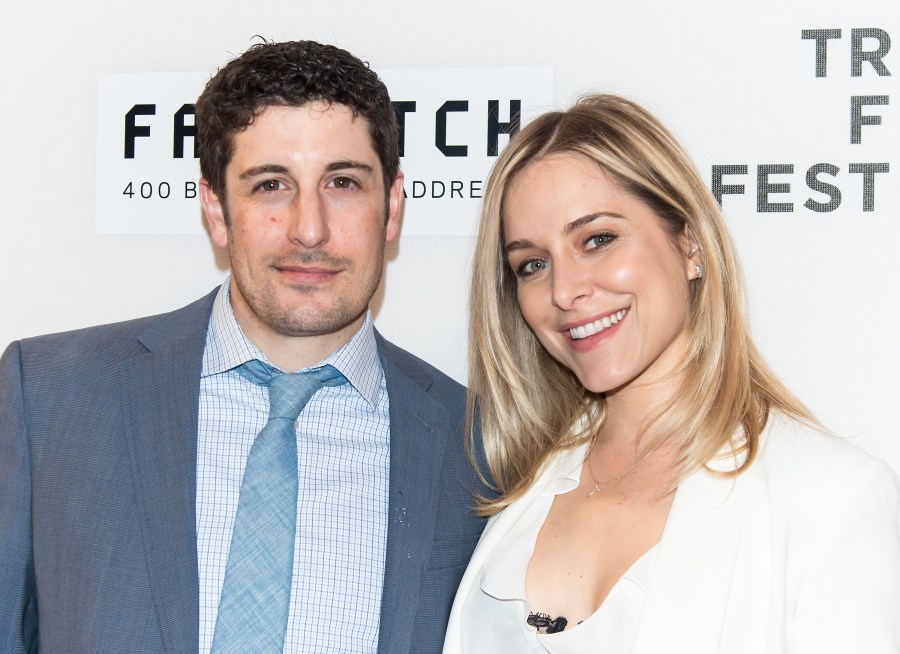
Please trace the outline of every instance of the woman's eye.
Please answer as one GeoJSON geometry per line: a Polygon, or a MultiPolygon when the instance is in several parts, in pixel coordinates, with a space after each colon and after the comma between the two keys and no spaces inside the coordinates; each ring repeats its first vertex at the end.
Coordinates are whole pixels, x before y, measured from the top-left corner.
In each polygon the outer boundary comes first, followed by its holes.
{"type": "Polygon", "coordinates": [[[546,269],[548,264],[544,259],[531,259],[523,262],[518,266],[517,270],[518,276],[527,276],[546,269]]]}
{"type": "Polygon", "coordinates": [[[585,241],[585,246],[589,249],[595,249],[603,247],[609,244],[615,239],[615,235],[608,233],[600,233],[589,236],[585,241]]]}

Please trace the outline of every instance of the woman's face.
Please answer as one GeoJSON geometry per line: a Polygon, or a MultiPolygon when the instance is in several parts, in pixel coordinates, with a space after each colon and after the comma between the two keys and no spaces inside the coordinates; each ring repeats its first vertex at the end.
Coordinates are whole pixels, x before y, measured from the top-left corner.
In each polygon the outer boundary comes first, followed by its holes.
{"type": "Polygon", "coordinates": [[[536,161],[519,174],[507,190],[503,220],[506,257],[517,278],[517,298],[524,318],[546,350],[563,365],[572,370],[586,388],[594,392],[613,393],[672,378],[667,375],[677,366],[687,340],[686,330],[690,306],[689,280],[697,276],[691,245],[685,237],[673,237],[664,229],[662,221],[647,205],[623,192],[594,162],[579,154],[554,154],[536,161]]]}

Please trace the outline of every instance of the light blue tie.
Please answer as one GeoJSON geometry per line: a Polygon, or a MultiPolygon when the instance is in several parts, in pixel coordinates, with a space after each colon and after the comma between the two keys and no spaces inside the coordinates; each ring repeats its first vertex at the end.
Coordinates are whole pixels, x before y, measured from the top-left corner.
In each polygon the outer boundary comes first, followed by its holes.
{"type": "Polygon", "coordinates": [[[269,420],[252,445],[244,472],[212,645],[212,654],[282,653],[288,620],[297,516],[298,470],[295,423],[299,414],[315,392],[326,385],[339,385],[348,381],[332,365],[298,374],[280,373],[261,361],[252,360],[236,368],[237,373],[257,384],[268,386],[270,409],[269,420]]]}

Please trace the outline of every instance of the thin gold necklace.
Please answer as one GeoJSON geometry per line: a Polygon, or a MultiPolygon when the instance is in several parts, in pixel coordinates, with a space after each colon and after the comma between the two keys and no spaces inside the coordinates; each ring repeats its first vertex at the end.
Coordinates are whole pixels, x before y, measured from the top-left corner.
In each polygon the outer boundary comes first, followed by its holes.
{"type": "MultiPolygon", "coordinates": [[[[597,480],[593,472],[590,457],[593,447],[589,449],[586,459],[589,474],[594,485],[586,497],[590,497],[601,491],[601,489],[616,482],[626,478],[635,473],[638,469],[659,447],[661,443],[649,451],[636,461],[630,469],[619,475],[601,482],[597,480]]],[[[654,459],[657,461],[661,459],[662,454],[654,459]]]]}

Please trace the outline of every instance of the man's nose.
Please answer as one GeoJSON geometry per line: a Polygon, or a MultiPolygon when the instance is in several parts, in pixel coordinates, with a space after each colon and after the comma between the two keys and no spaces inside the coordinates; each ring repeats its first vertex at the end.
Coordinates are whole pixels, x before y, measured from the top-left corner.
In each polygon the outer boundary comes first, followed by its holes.
{"type": "Polygon", "coordinates": [[[328,240],[329,232],[326,207],[317,193],[311,191],[299,193],[295,202],[291,204],[288,220],[288,237],[292,242],[308,248],[315,248],[328,240]]]}

